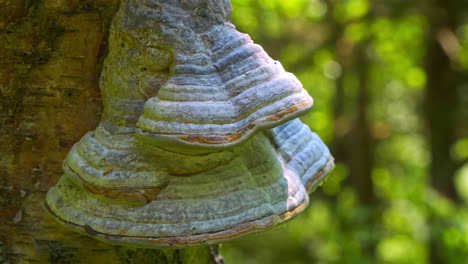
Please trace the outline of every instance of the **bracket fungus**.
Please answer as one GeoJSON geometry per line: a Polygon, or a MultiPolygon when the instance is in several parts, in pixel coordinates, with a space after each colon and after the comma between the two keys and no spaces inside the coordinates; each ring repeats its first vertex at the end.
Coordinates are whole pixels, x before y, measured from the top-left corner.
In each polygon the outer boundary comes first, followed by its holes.
{"type": "Polygon", "coordinates": [[[245,234],[267,229],[296,215],[306,207],[309,201],[308,192],[321,182],[333,166],[333,158],[319,137],[297,118],[312,106],[312,100],[294,75],[285,71],[279,62],[272,60],[259,45],[254,44],[248,35],[238,32],[230,22],[231,8],[228,0],[128,0],[123,2],[112,24],[109,39],[109,53],[104,64],[100,84],[104,107],[103,118],[96,130],[88,133],[72,147],[63,165],[64,174],[56,185],[47,193],[46,208],[58,221],[75,230],[109,242],[153,247],[194,245],[226,240],[245,234]]]}

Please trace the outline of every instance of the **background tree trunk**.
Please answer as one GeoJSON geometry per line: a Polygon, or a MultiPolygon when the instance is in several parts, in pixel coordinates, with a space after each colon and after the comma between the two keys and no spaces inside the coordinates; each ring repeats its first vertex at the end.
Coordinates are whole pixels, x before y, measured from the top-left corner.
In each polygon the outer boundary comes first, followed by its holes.
{"type": "Polygon", "coordinates": [[[54,1],[22,0],[0,1],[0,209],[0,263],[211,263],[220,262],[216,249],[205,246],[185,249],[139,249],[110,245],[65,229],[44,213],[42,206],[47,190],[56,183],[62,173],[61,164],[72,145],[80,139],[86,132],[95,128],[101,118],[102,106],[98,83],[102,63],[107,51],[107,39],[110,22],[118,7],[119,0],[95,0],[91,1],[65,0],[54,1]]]}
{"type": "Polygon", "coordinates": [[[431,163],[430,169],[432,186],[441,194],[450,199],[458,202],[459,198],[455,190],[454,177],[457,166],[456,162],[451,158],[450,151],[453,144],[456,140],[456,127],[458,126],[456,116],[458,108],[457,87],[457,74],[454,69],[454,65],[455,61],[451,61],[450,54],[451,50],[444,50],[443,45],[455,44],[457,43],[443,43],[451,40],[445,35],[454,33],[458,24],[456,14],[458,13],[453,11],[464,9],[461,7],[457,7],[450,1],[443,1],[441,0],[434,3],[434,7],[430,9],[429,17],[431,22],[429,30],[426,60],[427,83],[425,101],[426,118],[429,129],[428,142],[430,143],[431,163]]]}
{"type": "Polygon", "coordinates": [[[366,42],[356,47],[356,62],[359,85],[357,96],[356,109],[356,115],[351,137],[348,137],[348,150],[353,151],[347,155],[350,160],[350,175],[351,183],[358,194],[361,204],[369,206],[376,203],[371,175],[374,162],[373,157],[373,145],[368,115],[369,99],[368,74],[368,62],[365,52],[366,42]]]}
{"type": "MultiPolygon", "coordinates": [[[[427,75],[427,83],[425,93],[425,115],[429,132],[427,136],[430,147],[431,158],[430,169],[431,182],[432,186],[438,193],[451,200],[460,204],[461,200],[455,188],[455,173],[460,165],[451,155],[451,149],[457,138],[457,128],[461,126],[457,117],[461,109],[457,92],[457,88],[465,81],[463,72],[457,71],[458,64],[457,53],[459,44],[455,32],[462,23],[459,16],[467,9],[464,5],[455,1],[434,0],[428,11],[429,26],[426,55],[426,63],[425,68],[427,75]]],[[[443,263],[446,258],[446,249],[441,247],[437,240],[441,237],[435,230],[432,235],[430,243],[430,263],[443,263]]],[[[433,219],[434,223],[439,219],[433,219]]]]}

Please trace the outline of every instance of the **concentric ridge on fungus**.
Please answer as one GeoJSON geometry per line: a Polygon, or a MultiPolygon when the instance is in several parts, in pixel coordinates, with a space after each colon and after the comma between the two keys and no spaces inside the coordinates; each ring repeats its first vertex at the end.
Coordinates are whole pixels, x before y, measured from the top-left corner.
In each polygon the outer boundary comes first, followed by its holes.
{"type": "Polygon", "coordinates": [[[333,166],[333,158],[319,137],[296,117],[311,107],[312,99],[293,75],[287,72],[246,35],[238,32],[230,22],[230,6],[228,1],[202,0],[148,0],[144,1],[131,0],[123,2],[113,22],[109,39],[110,51],[105,61],[100,83],[105,109],[103,119],[95,131],[88,132],[70,151],[63,165],[64,174],[56,186],[48,191],[45,207],[58,221],[75,230],[109,242],[147,246],[182,246],[221,241],[269,228],[292,217],[303,210],[308,204],[308,192],[320,183],[333,166]]]}

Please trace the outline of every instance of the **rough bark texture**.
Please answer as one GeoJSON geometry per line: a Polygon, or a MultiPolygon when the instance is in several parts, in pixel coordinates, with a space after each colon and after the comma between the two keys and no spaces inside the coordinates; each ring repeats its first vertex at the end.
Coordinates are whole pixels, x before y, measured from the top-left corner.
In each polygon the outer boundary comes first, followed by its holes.
{"type": "Polygon", "coordinates": [[[214,263],[209,247],[174,250],[157,250],[129,248],[111,245],[67,230],[55,223],[53,219],[46,215],[42,205],[47,190],[54,185],[62,174],[61,164],[71,146],[88,131],[94,129],[101,118],[102,106],[98,83],[102,63],[107,51],[107,35],[111,19],[118,7],[119,0],[80,1],[76,0],[51,1],[21,0],[0,0],[0,201],[0,263],[214,263]]]}

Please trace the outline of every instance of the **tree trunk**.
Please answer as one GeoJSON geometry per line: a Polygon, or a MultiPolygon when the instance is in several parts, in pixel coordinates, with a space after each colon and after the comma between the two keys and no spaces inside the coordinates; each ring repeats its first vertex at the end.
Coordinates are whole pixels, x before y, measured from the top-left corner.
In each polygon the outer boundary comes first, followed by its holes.
{"type": "MultiPolygon", "coordinates": [[[[457,162],[452,159],[450,151],[457,138],[456,131],[459,126],[456,115],[459,111],[457,88],[460,81],[460,74],[454,69],[457,62],[457,41],[454,33],[460,23],[458,15],[463,14],[465,6],[457,1],[434,0],[428,11],[429,24],[425,68],[427,75],[427,81],[425,97],[425,110],[426,120],[429,132],[427,136],[431,152],[430,174],[432,187],[440,194],[453,201],[461,202],[455,188],[454,175],[458,167],[457,162]]],[[[441,234],[433,230],[430,245],[430,263],[444,263],[445,253],[439,242],[441,234]]]]}
{"type": "Polygon", "coordinates": [[[373,190],[373,185],[371,176],[371,172],[374,164],[372,142],[373,140],[370,131],[369,119],[367,114],[369,102],[368,93],[368,63],[365,51],[365,47],[366,43],[362,43],[356,49],[357,57],[357,61],[356,65],[358,66],[357,73],[359,81],[359,87],[357,96],[356,113],[352,135],[349,139],[349,149],[353,153],[349,153],[350,163],[350,175],[351,183],[358,194],[361,204],[366,205],[370,205],[375,204],[375,196],[373,190]]]}
{"type": "Polygon", "coordinates": [[[425,105],[426,118],[429,130],[428,139],[431,151],[431,164],[430,168],[432,185],[438,192],[446,197],[455,201],[459,200],[455,188],[453,176],[457,168],[457,164],[451,157],[450,150],[456,139],[456,134],[455,132],[457,125],[456,115],[458,108],[456,73],[453,68],[454,61],[451,61],[450,54],[450,50],[444,50],[444,41],[450,41],[450,39],[445,40],[444,32],[454,32],[457,26],[456,10],[454,4],[450,1],[441,1],[435,1],[436,5],[432,8],[429,17],[431,22],[429,30],[426,60],[427,84],[426,88],[425,105]]]}
{"type": "Polygon", "coordinates": [[[59,1],[20,0],[0,1],[0,109],[0,263],[210,263],[221,262],[214,247],[198,247],[178,249],[140,249],[111,245],[64,229],[45,213],[42,206],[46,192],[62,175],[61,164],[72,145],[88,131],[96,127],[101,117],[102,106],[98,83],[102,63],[107,51],[107,36],[111,20],[118,8],[119,0],[59,1]]]}

